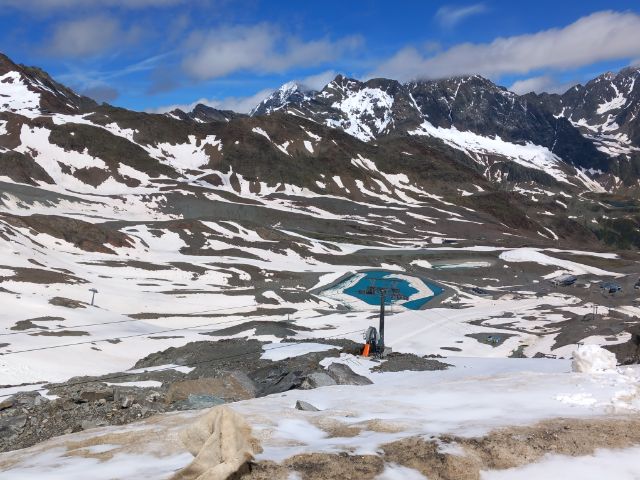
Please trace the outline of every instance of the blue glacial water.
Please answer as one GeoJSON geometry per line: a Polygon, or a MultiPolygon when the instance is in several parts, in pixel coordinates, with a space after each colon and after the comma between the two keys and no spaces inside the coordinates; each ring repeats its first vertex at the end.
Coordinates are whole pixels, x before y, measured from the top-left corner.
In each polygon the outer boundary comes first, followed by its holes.
{"type": "Polygon", "coordinates": [[[419,291],[410,283],[420,282],[427,286],[435,294],[432,296],[426,296],[409,301],[403,300],[393,300],[389,294],[385,299],[385,305],[397,304],[409,309],[418,310],[430,300],[444,291],[444,289],[432,283],[426,281],[414,276],[412,282],[394,276],[395,272],[385,271],[371,271],[369,272],[362,272],[366,275],[352,286],[344,290],[345,293],[361,300],[370,305],[379,305],[380,301],[379,293],[373,294],[369,294],[365,293],[368,287],[374,286],[381,288],[397,288],[402,295],[409,297],[419,291]]]}

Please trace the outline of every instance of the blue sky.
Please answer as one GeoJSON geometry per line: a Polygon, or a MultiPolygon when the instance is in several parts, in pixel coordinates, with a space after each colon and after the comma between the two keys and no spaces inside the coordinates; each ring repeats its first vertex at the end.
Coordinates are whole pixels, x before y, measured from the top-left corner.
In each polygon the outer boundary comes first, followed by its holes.
{"type": "Polygon", "coordinates": [[[479,2],[339,0],[308,1],[208,0],[0,0],[0,50],[17,62],[42,67],[60,81],[85,94],[125,108],[154,111],[201,101],[216,107],[247,111],[269,92],[291,79],[319,89],[338,73],[363,79],[380,76],[406,81],[417,78],[434,78],[476,72],[516,91],[560,91],[608,70],[614,70],[640,62],[640,6],[637,1],[547,1],[524,2],[489,0],[479,2]]]}

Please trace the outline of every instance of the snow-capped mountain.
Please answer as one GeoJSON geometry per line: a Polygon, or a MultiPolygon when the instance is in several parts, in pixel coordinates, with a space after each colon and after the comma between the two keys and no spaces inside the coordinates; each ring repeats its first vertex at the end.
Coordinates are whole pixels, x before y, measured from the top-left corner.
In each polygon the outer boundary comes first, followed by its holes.
{"type": "MultiPolygon", "coordinates": [[[[278,111],[305,117],[334,128],[338,128],[363,141],[369,141],[394,131],[396,121],[402,122],[404,118],[416,114],[400,83],[395,81],[382,79],[362,82],[339,75],[320,91],[303,91],[295,84],[286,84],[266,99],[255,109],[251,112],[252,116],[266,115],[278,111]]],[[[413,122],[414,127],[420,122],[413,122]]]]}
{"type": "Polygon", "coordinates": [[[525,97],[556,116],[565,118],[606,157],[591,168],[601,171],[614,173],[616,179],[607,186],[627,185],[634,184],[640,174],[640,93],[640,68],[626,68],[617,73],[606,72],[583,85],[576,85],[561,95],[555,94],[530,94],[525,97]]]}
{"type": "MultiPolygon", "coordinates": [[[[260,104],[250,117],[199,105],[190,113],[176,111],[166,115],[148,114],[97,104],[52,81],[44,72],[14,64],[3,56],[3,107],[0,112],[0,174],[8,183],[5,191],[25,194],[16,184],[26,184],[60,195],[87,195],[94,200],[110,195],[120,206],[161,218],[171,212],[191,204],[194,196],[204,205],[213,197],[234,204],[249,204],[277,210],[291,204],[303,215],[316,215],[320,210],[331,219],[354,213],[363,220],[368,209],[433,205],[427,224],[444,215],[461,219],[442,226],[437,236],[463,238],[473,233],[464,222],[491,223],[497,232],[515,227],[522,234],[555,242],[557,238],[596,242],[604,228],[597,220],[607,208],[596,197],[608,190],[606,157],[568,120],[553,114],[526,97],[520,97],[478,76],[402,84],[394,80],[376,79],[364,82],[339,76],[317,93],[291,82],[260,104]],[[583,196],[573,205],[567,199],[585,193],[597,196],[583,196]],[[447,205],[446,214],[437,210],[436,204],[447,205]]],[[[396,231],[414,232],[418,217],[400,215],[396,231]]]]}
{"type": "Polygon", "coordinates": [[[281,110],[290,105],[300,105],[311,99],[316,92],[303,86],[303,85],[295,81],[291,81],[283,85],[257,105],[249,114],[253,116],[258,115],[267,115],[281,110]]]}
{"type": "Polygon", "coordinates": [[[640,68],[626,68],[617,73],[607,72],[590,81],[585,85],[576,85],[562,95],[554,94],[529,95],[528,97],[538,100],[540,104],[555,114],[566,118],[586,136],[594,141],[599,149],[609,156],[628,155],[638,151],[640,144],[640,124],[637,120],[640,110],[640,81],[637,81],[640,76],[640,68]]]}
{"type": "MultiPolygon", "coordinates": [[[[440,139],[451,146],[472,154],[476,159],[531,145],[543,153],[538,161],[530,162],[521,155],[516,156],[519,163],[548,172],[549,159],[557,159],[575,168],[580,175],[589,174],[607,188],[638,186],[639,172],[633,161],[622,164],[610,158],[623,153],[628,160],[640,146],[637,112],[640,99],[640,87],[636,87],[637,69],[626,69],[617,74],[605,74],[582,86],[576,86],[563,95],[517,95],[477,75],[439,80],[417,81],[402,84],[393,80],[375,79],[365,82],[338,76],[318,92],[308,91],[303,94],[292,84],[287,84],[264,101],[252,112],[253,116],[268,115],[276,111],[298,115],[343,131],[365,142],[376,141],[386,136],[424,135],[440,139]],[[492,153],[492,147],[501,147],[492,153]]],[[[491,163],[484,160],[485,166],[490,169],[491,163]]]]}

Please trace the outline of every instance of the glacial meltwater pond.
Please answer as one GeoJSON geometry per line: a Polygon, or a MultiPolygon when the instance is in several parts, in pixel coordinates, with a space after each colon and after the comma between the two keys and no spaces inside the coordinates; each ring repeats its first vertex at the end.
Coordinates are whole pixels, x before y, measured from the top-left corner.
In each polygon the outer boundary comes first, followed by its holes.
{"type": "Polygon", "coordinates": [[[333,297],[343,295],[357,298],[369,305],[380,305],[380,289],[384,289],[385,305],[400,305],[406,308],[414,310],[420,309],[430,300],[444,291],[441,287],[422,278],[397,272],[375,270],[357,273],[324,291],[325,295],[333,297]]]}

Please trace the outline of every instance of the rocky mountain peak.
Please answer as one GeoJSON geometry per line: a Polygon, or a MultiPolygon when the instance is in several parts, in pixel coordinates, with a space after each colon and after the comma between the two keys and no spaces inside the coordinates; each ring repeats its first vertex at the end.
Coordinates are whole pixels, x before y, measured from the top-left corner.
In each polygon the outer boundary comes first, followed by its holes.
{"type": "Polygon", "coordinates": [[[316,92],[295,81],[291,81],[284,84],[261,102],[251,111],[250,116],[267,115],[271,113],[285,109],[290,105],[298,105],[304,102],[307,98],[316,92]]]}
{"type": "Polygon", "coordinates": [[[11,112],[27,114],[56,113],[75,113],[88,110],[97,106],[96,102],[89,98],[78,94],[52,79],[49,74],[38,68],[15,64],[5,55],[0,53],[0,108],[11,112]]]}

